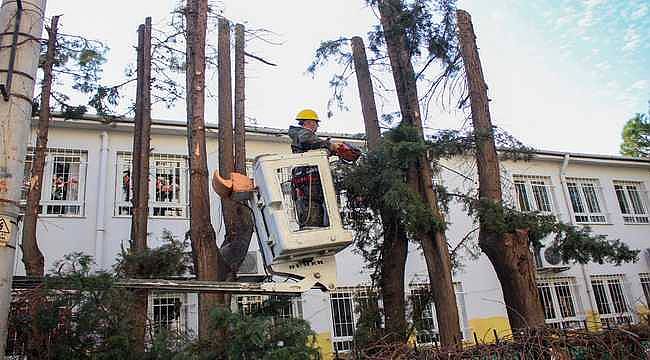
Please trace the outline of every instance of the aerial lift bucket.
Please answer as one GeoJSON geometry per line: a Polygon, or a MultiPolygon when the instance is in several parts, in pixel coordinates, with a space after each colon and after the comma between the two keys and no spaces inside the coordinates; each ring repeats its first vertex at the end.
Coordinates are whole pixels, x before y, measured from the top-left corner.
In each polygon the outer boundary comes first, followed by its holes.
{"type": "Polygon", "coordinates": [[[256,157],[253,168],[253,180],[241,174],[231,172],[229,180],[222,178],[216,171],[213,175],[212,185],[215,192],[221,197],[248,203],[253,213],[260,248],[267,269],[271,274],[299,279],[298,283],[266,283],[262,286],[279,291],[305,291],[316,285],[327,291],[336,288],[336,269],[335,254],[350,244],[352,240],[352,233],[343,228],[327,155],[323,150],[297,154],[263,155],[256,157]]]}

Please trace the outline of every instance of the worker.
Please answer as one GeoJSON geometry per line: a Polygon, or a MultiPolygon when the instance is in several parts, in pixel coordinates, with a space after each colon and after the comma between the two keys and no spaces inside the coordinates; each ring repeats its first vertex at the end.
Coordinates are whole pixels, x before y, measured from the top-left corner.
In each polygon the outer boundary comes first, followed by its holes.
{"type": "MultiPolygon", "coordinates": [[[[292,169],[292,197],[296,205],[297,221],[301,230],[317,227],[328,227],[329,223],[326,213],[323,191],[317,166],[299,166],[292,169]]],[[[329,140],[319,138],[316,134],[320,120],[316,112],[310,109],[303,109],[296,116],[299,126],[290,126],[288,133],[292,141],[291,148],[293,153],[301,153],[311,150],[326,149],[329,155],[334,154],[340,145],[329,140]]]]}

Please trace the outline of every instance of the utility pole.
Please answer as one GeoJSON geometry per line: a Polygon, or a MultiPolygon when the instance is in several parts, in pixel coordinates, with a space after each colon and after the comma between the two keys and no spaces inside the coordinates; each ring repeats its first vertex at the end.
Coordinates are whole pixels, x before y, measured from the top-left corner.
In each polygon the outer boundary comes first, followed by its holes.
{"type": "Polygon", "coordinates": [[[32,101],[36,75],[41,49],[40,44],[46,0],[32,0],[28,2],[19,0],[3,0],[0,10],[0,29],[4,32],[0,36],[0,92],[3,96],[0,100],[0,354],[4,355],[5,351],[9,310],[11,302],[11,292],[17,234],[17,229],[20,197],[24,174],[24,160],[29,137],[32,111],[32,101]]]}

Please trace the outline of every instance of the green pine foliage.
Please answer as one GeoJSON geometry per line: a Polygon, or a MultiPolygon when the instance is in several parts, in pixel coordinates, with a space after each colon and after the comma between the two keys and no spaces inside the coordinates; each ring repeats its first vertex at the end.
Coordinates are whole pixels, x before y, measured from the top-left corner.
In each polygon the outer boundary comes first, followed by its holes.
{"type": "Polygon", "coordinates": [[[622,142],[620,149],[622,155],[637,157],[650,157],[650,117],[646,114],[636,114],[635,116],[626,122],[622,132],[622,142]]]}
{"type": "Polygon", "coordinates": [[[278,319],[263,312],[252,315],[246,315],[234,313],[227,309],[215,308],[211,314],[215,330],[225,330],[226,338],[217,339],[224,345],[227,359],[236,359],[301,360],[315,359],[319,355],[315,341],[315,334],[307,321],[300,319],[286,318],[278,319]]]}
{"type": "MultiPolygon", "coordinates": [[[[426,228],[432,231],[446,228],[447,224],[436,220],[429,207],[422,201],[420,196],[406,185],[406,173],[410,164],[416,163],[425,152],[433,159],[460,156],[473,157],[476,141],[485,135],[454,130],[443,130],[431,136],[425,141],[418,137],[416,128],[402,124],[382,134],[382,139],[377,149],[367,153],[354,165],[342,165],[334,172],[337,186],[346,195],[347,203],[343,213],[343,220],[347,227],[354,231],[355,245],[369,268],[378,271],[383,233],[380,214],[387,214],[402,225],[411,239],[416,232],[426,228]]],[[[591,262],[620,264],[637,260],[639,251],[616,239],[612,240],[603,235],[593,233],[590,228],[564,224],[552,215],[518,211],[505,205],[475,198],[475,194],[461,194],[451,193],[443,186],[436,186],[440,208],[447,212],[451,201],[463,203],[468,214],[483,226],[482,230],[502,235],[521,229],[527,230],[531,247],[537,248],[550,245],[560,256],[563,261],[583,263],[591,262]]],[[[501,159],[526,161],[532,158],[534,150],[498,128],[493,135],[501,159]]]]}
{"type": "Polygon", "coordinates": [[[114,270],[118,277],[159,278],[164,278],[176,276],[181,276],[187,273],[190,267],[191,260],[186,250],[188,247],[187,241],[181,241],[168,230],[164,228],[161,238],[163,244],[156,248],[150,248],[134,253],[129,250],[122,248],[121,253],[118,257],[114,270]]]}

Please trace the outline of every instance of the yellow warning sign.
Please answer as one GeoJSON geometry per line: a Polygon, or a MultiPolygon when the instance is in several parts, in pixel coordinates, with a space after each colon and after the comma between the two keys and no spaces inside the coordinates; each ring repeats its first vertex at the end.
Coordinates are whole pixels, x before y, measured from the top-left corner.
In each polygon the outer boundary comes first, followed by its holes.
{"type": "Polygon", "coordinates": [[[8,218],[0,217],[0,246],[5,246],[9,243],[11,234],[11,228],[12,224],[10,220],[8,218]]]}

